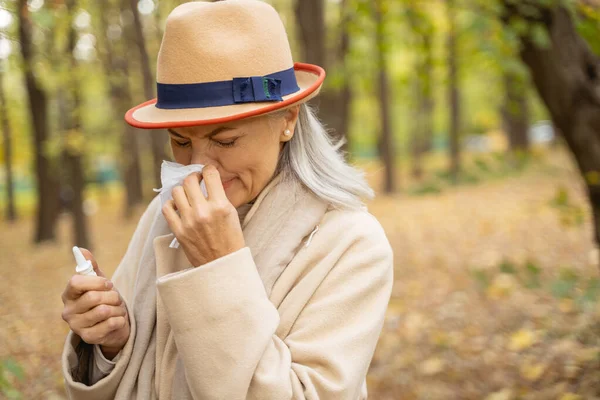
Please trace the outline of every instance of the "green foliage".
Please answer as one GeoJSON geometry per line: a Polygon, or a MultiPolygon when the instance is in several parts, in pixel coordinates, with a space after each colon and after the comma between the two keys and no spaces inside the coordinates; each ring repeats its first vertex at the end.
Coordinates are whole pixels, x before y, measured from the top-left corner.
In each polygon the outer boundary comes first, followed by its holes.
{"type": "Polygon", "coordinates": [[[552,295],[558,298],[573,298],[575,288],[578,282],[578,277],[577,272],[573,270],[568,268],[563,268],[560,272],[559,277],[551,285],[551,291],[552,295]]]}
{"type": "Polygon", "coordinates": [[[530,33],[532,41],[537,47],[541,48],[546,49],[551,47],[551,43],[549,35],[547,30],[545,26],[541,24],[533,24],[530,29],[530,33]]]}
{"type": "Polygon", "coordinates": [[[557,212],[562,225],[567,227],[572,226],[581,226],[585,220],[585,213],[582,207],[573,203],[570,197],[568,189],[564,185],[557,188],[555,196],[549,203],[557,212]]]}
{"type": "Polygon", "coordinates": [[[573,14],[576,19],[576,25],[579,33],[587,42],[594,53],[600,56],[600,8],[581,2],[577,2],[577,12],[573,14]]]}
{"type": "Polygon", "coordinates": [[[13,380],[17,380],[19,381],[24,379],[24,372],[21,366],[11,358],[6,358],[0,362],[0,393],[7,399],[21,399],[22,395],[13,385],[13,380]]]}
{"type": "MultiPolygon", "coordinates": [[[[593,278],[583,279],[576,269],[564,267],[560,269],[558,276],[552,278],[548,277],[544,280],[542,276],[542,269],[534,262],[529,260],[522,264],[515,263],[508,260],[503,260],[496,269],[470,268],[469,272],[478,290],[487,293],[491,293],[492,286],[496,285],[498,276],[505,275],[514,277],[520,286],[533,290],[541,290],[549,292],[558,301],[568,300],[581,309],[596,307],[600,298],[600,278],[593,278]]],[[[508,287],[503,290],[512,291],[514,289],[508,287]]]]}
{"type": "Polygon", "coordinates": [[[523,283],[525,287],[532,289],[541,287],[541,283],[540,278],[541,269],[535,263],[531,261],[526,261],[523,277],[523,283]]]}

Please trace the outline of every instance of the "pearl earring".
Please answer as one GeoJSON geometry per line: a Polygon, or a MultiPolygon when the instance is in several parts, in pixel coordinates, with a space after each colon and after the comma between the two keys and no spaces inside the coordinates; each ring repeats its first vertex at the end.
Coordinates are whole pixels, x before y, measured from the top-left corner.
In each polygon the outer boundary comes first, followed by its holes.
{"type": "Polygon", "coordinates": [[[284,132],[285,135],[287,136],[291,135],[291,131],[288,129],[287,128],[284,132]]]}

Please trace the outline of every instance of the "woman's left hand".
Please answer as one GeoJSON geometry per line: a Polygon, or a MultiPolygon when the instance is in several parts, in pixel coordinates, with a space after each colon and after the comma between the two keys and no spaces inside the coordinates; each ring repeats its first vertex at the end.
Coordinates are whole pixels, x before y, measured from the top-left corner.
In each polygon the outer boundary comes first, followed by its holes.
{"type": "Polygon", "coordinates": [[[192,266],[197,267],[246,247],[236,208],[228,200],[221,182],[220,175],[216,167],[210,165],[205,167],[201,173],[193,173],[186,177],[182,186],[177,186],[172,189],[173,200],[167,201],[161,209],[172,231],[180,244],[192,266]],[[208,194],[208,198],[205,197],[200,188],[200,177],[204,179],[208,194]],[[179,209],[179,216],[175,211],[179,209]]]}

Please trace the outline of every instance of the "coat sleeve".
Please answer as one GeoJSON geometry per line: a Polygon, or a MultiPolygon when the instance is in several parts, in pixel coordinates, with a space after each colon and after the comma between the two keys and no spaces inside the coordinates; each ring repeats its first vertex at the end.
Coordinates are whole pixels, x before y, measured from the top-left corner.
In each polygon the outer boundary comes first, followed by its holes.
{"type": "Polygon", "coordinates": [[[114,366],[106,376],[97,373],[97,365],[94,356],[94,346],[79,346],[84,343],[80,336],[69,330],[64,345],[61,358],[62,370],[67,395],[70,400],[102,400],[114,398],[117,389],[127,367],[132,351],[136,333],[136,323],[131,307],[134,281],[141,250],[144,243],[148,238],[149,230],[156,215],[160,210],[160,200],[157,195],[145,210],[137,226],[126,252],[111,279],[123,298],[128,311],[130,327],[130,336],[124,347],[119,354],[114,366]],[[86,376],[89,384],[83,383],[86,376]]]}
{"type": "Polygon", "coordinates": [[[190,391],[195,399],[293,399],[354,400],[358,399],[382,328],[386,309],[390,298],[393,279],[393,257],[391,248],[380,225],[375,221],[376,229],[361,227],[362,235],[349,243],[304,307],[284,340],[275,334],[280,321],[279,313],[268,298],[248,247],[198,267],[165,275],[157,280],[157,288],[173,331],[176,344],[183,362],[190,391]]]}

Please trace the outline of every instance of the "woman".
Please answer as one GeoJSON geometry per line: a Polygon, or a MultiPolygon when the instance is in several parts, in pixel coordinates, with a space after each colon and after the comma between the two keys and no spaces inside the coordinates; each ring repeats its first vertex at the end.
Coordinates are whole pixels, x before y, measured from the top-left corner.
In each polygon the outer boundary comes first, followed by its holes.
{"type": "Polygon", "coordinates": [[[360,201],[373,196],[361,173],[347,165],[305,102],[317,94],[325,76],[320,66],[293,64],[286,33],[276,10],[259,0],[228,0],[214,3],[192,2],[179,6],[169,15],[158,59],[158,98],[131,109],[126,116],[127,123],[140,128],[168,128],[174,155],[178,164],[207,164],[201,174],[193,173],[171,191],[173,199],[161,205],[159,197],[154,198],[141,218],[127,251],[110,282],[106,279],[88,251],[86,257],[93,260],[99,277],[73,276],[63,294],[63,317],[70,327],[62,358],[66,389],[71,399],[366,399],[366,375],[382,327],[393,281],[392,250],[380,225],[360,201]],[[208,191],[206,198],[199,188],[202,178],[208,191]],[[175,238],[181,245],[176,249],[169,245],[175,238]]]}

